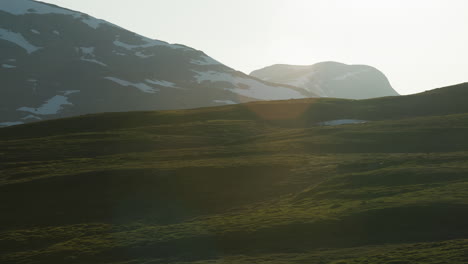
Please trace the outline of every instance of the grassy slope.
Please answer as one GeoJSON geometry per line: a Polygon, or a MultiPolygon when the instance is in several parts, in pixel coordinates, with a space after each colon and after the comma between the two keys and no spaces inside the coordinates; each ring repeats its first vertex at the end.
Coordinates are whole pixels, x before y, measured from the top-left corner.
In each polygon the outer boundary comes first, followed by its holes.
{"type": "Polygon", "coordinates": [[[0,129],[0,234],[0,263],[282,263],[466,263],[468,259],[468,139],[468,109],[463,100],[468,94],[468,88],[465,84],[415,95],[358,101],[330,99],[253,103],[244,105],[181,111],[102,114],[51,121],[0,129]],[[325,127],[315,126],[317,122],[342,118],[374,120],[366,124],[325,127]]]}

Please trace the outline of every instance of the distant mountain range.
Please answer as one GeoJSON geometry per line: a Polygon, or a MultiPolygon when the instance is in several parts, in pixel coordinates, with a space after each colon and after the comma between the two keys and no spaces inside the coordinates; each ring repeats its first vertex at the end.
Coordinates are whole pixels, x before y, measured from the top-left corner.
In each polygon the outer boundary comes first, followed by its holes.
{"type": "Polygon", "coordinates": [[[348,98],[349,99],[364,99],[388,96],[395,96],[399,94],[393,89],[385,75],[375,68],[365,65],[348,65],[336,62],[323,62],[308,66],[284,65],[283,64],[271,66],[252,72],[251,76],[256,77],[265,81],[296,86],[304,89],[309,92],[317,94],[321,97],[348,98]]]}
{"type": "Polygon", "coordinates": [[[47,119],[98,112],[167,109],[177,109],[238,103],[248,101],[315,97],[317,95],[292,86],[275,84],[262,81],[227,67],[200,51],[184,46],[146,38],[107,22],[84,14],[48,4],[26,0],[0,0],[0,78],[2,85],[0,92],[0,123],[7,124],[21,123],[33,120],[47,119]]]}
{"type": "Polygon", "coordinates": [[[255,72],[250,76],[224,65],[202,52],[183,45],[169,43],[144,37],[107,22],[82,13],[31,0],[0,0],[0,126],[6,126],[91,113],[148,110],[182,109],[231,104],[253,101],[294,99],[324,96],[350,98],[367,98],[398,94],[391,88],[384,75],[369,66],[347,66],[336,63],[322,63],[310,67],[292,66],[274,66],[255,72]]]}

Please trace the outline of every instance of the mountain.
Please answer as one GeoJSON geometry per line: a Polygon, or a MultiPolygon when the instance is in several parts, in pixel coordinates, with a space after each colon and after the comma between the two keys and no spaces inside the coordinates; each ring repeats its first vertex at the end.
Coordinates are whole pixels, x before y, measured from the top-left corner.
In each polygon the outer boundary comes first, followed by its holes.
{"type": "Polygon", "coordinates": [[[40,120],[100,112],[167,109],[178,109],[229,104],[257,100],[271,100],[312,97],[317,95],[295,87],[265,82],[236,71],[222,64],[200,51],[181,45],[146,38],[107,22],[78,12],[39,2],[27,0],[0,0],[0,79],[2,83],[0,91],[0,125],[10,125],[40,120]]]}
{"type": "Polygon", "coordinates": [[[401,264],[412,263],[467,263],[468,233],[468,106],[466,102],[468,87],[466,83],[413,95],[362,100],[316,98],[280,101],[266,101],[189,110],[104,113],[24,124],[0,129],[0,255],[1,264],[20,263],[169,263],[173,264],[226,263],[240,264],[251,263],[324,263],[328,264],[349,263],[401,264]],[[355,124],[337,125],[339,120],[356,120],[355,124]]]}
{"type": "Polygon", "coordinates": [[[321,97],[346,98],[349,99],[364,99],[388,96],[397,96],[398,94],[392,87],[384,74],[375,68],[364,65],[348,65],[336,62],[323,62],[308,66],[286,65],[282,64],[270,66],[259,70],[253,71],[250,75],[265,81],[296,86],[302,88],[307,91],[317,94],[321,97]]]}

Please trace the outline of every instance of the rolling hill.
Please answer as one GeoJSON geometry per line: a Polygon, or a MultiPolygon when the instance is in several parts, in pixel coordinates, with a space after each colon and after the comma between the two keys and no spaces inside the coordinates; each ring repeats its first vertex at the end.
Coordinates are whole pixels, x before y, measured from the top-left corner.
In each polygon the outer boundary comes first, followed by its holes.
{"type": "Polygon", "coordinates": [[[444,263],[459,264],[468,262],[468,234],[468,106],[463,102],[468,95],[468,83],[414,95],[362,100],[316,98],[284,101],[260,102],[187,110],[95,114],[0,128],[0,235],[0,263],[185,263],[328,263],[332,264],[359,263],[444,263]],[[336,120],[355,120],[357,124],[327,125],[336,120]]]}

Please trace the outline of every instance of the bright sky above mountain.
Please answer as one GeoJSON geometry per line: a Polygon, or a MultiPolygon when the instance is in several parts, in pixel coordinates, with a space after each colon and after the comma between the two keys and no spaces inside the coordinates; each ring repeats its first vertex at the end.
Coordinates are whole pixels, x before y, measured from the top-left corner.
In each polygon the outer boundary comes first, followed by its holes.
{"type": "Polygon", "coordinates": [[[468,1],[463,0],[195,0],[45,0],[44,1],[89,14],[146,36],[172,43],[180,43],[203,51],[220,62],[246,73],[276,63],[308,65],[323,61],[337,61],[350,64],[366,64],[376,67],[385,73],[396,90],[403,95],[468,81],[468,1]]]}

